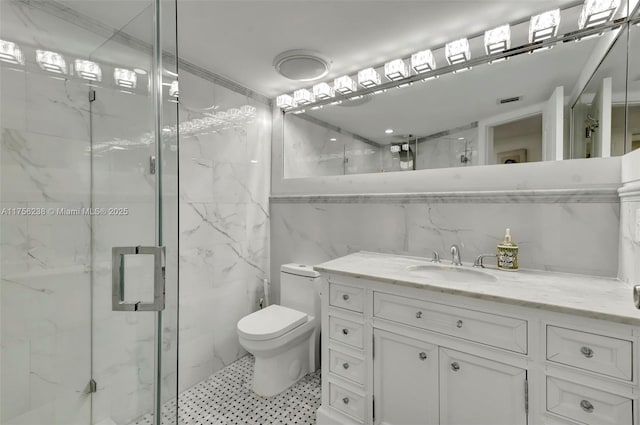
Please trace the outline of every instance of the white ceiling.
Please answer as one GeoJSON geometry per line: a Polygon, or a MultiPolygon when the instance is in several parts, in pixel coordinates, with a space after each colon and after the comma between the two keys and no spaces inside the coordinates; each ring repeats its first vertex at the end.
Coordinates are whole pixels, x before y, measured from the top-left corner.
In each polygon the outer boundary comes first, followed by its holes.
{"type": "Polygon", "coordinates": [[[368,65],[376,64],[434,46],[502,24],[515,21],[549,9],[573,3],[567,0],[453,1],[358,0],[334,1],[309,0],[305,1],[248,1],[244,0],[222,1],[206,1],[178,0],[179,55],[184,59],[214,72],[270,97],[309,85],[289,80],[277,74],[272,65],[273,57],[288,49],[313,49],[328,57],[332,62],[327,80],[341,74],[354,72],[368,65]]]}

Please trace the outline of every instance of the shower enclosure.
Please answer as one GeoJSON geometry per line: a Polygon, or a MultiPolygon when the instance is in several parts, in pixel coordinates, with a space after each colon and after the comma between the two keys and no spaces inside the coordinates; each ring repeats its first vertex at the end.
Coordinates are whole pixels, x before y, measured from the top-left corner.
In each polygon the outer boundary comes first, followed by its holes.
{"type": "Polygon", "coordinates": [[[1,315],[0,424],[127,424],[144,415],[150,424],[177,424],[178,252],[178,107],[176,0],[114,1],[51,1],[9,0],[0,2],[0,199],[1,315]]]}

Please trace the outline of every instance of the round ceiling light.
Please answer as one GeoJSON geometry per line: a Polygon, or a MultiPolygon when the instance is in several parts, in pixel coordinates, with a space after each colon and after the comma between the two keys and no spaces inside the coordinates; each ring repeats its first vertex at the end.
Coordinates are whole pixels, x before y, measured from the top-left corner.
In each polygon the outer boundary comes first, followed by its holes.
{"type": "Polygon", "coordinates": [[[300,81],[311,81],[319,79],[327,75],[329,68],[329,62],[323,58],[316,52],[308,50],[301,50],[299,49],[286,51],[276,56],[273,62],[276,71],[288,79],[300,81]]]}

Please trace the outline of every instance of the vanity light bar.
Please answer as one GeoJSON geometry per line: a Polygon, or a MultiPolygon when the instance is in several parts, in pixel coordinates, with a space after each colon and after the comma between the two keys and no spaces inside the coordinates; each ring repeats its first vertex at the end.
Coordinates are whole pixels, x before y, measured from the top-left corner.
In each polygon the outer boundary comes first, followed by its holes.
{"type": "Polygon", "coordinates": [[[511,45],[510,25],[503,25],[487,31],[486,30],[484,37],[485,50],[487,55],[498,53],[509,49],[511,45]]]}
{"type": "Polygon", "coordinates": [[[445,55],[447,60],[450,65],[461,63],[468,61],[471,57],[469,43],[467,38],[462,38],[457,40],[450,42],[445,45],[445,55]]]}
{"type": "Polygon", "coordinates": [[[394,81],[400,80],[405,78],[409,76],[409,70],[403,59],[397,59],[389,62],[385,63],[384,67],[384,71],[385,75],[389,80],[394,81]]]}
{"type": "Polygon", "coordinates": [[[560,9],[554,9],[532,17],[530,21],[529,30],[529,38],[528,36],[529,43],[533,43],[545,40],[556,36],[560,22],[560,9]]]}
{"type": "Polygon", "coordinates": [[[411,59],[411,65],[416,73],[421,73],[429,71],[432,71],[436,69],[436,65],[434,56],[431,50],[429,49],[412,54],[411,59]]]}
{"type": "Polygon", "coordinates": [[[75,69],[78,76],[85,79],[92,81],[98,81],[98,82],[102,80],[102,72],[100,66],[94,62],[86,60],[76,59],[75,62],[75,69]]]}
{"type": "Polygon", "coordinates": [[[603,24],[611,20],[620,5],[620,0],[586,0],[581,12],[578,23],[579,29],[589,28],[603,24]]]}
{"type": "Polygon", "coordinates": [[[378,72],[376,72],[374,68],[367,68],[358,72],[358,81],[361,86],[367,88],[373,87],[381,84],[381,78],[378,72]]]}
{"type": "Polygon", "coordinates": [[[25,65],[24,56],[21,50],[15,43],[3,40],[0,40],[0,61],[2,61],[17,65],[25,65]]]}
{"type": "Polygon", "coordinates": [[[334,90],[328,83],[323,82],[313,86],[313,94],[317,100],[322,100],[332,98],[335,96],[334,90]]]}
{"type": "Polygon", "coordinates": [[[294,94],[293,98],[295,103],[299,105],[304,105],[312,103],[315,101],[315,97],[314,97],[312,92],[306,89],[299,89],[294,92],[294,94]]]}
{"type": "Polygon", "coordinates": [[[334,81],[334,90],[342,94],[348,94],[356,91],[357,87],[355,81],[349,76],[345,75],[337,78],[334,81]]]}
{"type": "Polygon", "coordinates": [[[55,52],[42,50],[36,50],[36,61],[40,68],[46,71],[52,72],[60,74],[67,74],[67,65],[65,59],[59,54],[55,52]]]}
{"type": "Polygon", "coordinates": [[[136,72],[131,70],[120,68],[114,68],[114,80],[117,85],[123,87],[132,89],[136,87],[137,83],[137,76],[136,72]]]}
{"type": "Polygon", "coordinates": [[[227,110],[227,113],[229,117],[229,119],[233,120],[237,120],[241,118],[242,118],[242,113],[240,109],[236,108],[231,108],[227,110]]]}
{"type": "Polygon", "coordinates": [[[293,97],[287,94],[285,94],[277,96],[276,101],[276,106],[285,109],[291,109],[295,107],[296,105],[293,99],[293,97]]]}

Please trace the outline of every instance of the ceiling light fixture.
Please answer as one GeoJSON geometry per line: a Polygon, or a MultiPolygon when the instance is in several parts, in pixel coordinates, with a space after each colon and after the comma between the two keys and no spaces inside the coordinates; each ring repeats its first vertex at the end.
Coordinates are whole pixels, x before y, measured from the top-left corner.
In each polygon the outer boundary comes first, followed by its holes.
{"type": "Polygon", "coordinates": [[[528,36],[529,43],[533,43],[545,40],[550,38],[556,36],[560,20],[560,13],[559,9],[554,9],[532,17],[530,21],[529,30],[529,38],[528,36]]]}
{"type": "Polygon", "coordinates": [[[314,51],[302,49],[296,49],[283,52],[274,58],[273,65],[278,73],[289,79],[299,81],[313,81],[321,78],[327,75],[330,67],[329,62],[318,53],[314,51]]]}
{"type": "Polygon", "coordinates": [[[489,55],[502,52],[509,49],[511,45],[510,25],[503,25],[487,31],[486,30],[484,37],[485,50],[487,55],[489,55]]]}
{"type": "Polygon", "coordinates": [[[300,89],[295,91],[294,92],[294,96],[293,98],[295,103],[299,105],[304,105],[312,103],[316,100],[315,99],[311,91],[310,91],[306,89],[300,89]]]}
{"type": "Polygon", "coordinates": [[[384,71],[385,75],[389,80],[394,81],[400,80],[408,77],[409,73],[408,68],[403,59],[398,59],[385,63],[384,67],[384,71]]]}
{"type": "Polygon", "coordinates": [[[322,100],[332,98],[335,96],[334,90],[328,83],[323,82],[313,86],[313,94],[317,100],[322,100]]]}
{"type": "Polygon", "coordinates": [[[411,65],[416,73],[420,73],[424,72],[436,70],[435,58],[431,50],[428,49],[412,54],[411,59],[411,65]]]}
{"type": "Polygon", "coordinates": [[[381,79],[380,75],[376,72],[374,68],[367,68],[358,72],[358,81],[361,86],[367,88],[373,87],[381,84],[381,79]]]}
{"type": "Polygon", "coordinates": [[[348,94],[356,91],[357,87],[355,81],[349,76],[345,75],[337,78],[334,81],[334,90],[342,94],[348,94]]]}
{"type": "Polygon", "coordinates": [[[92,81],[98,81],[98,82],[102,80],[102,72],[100,66],[94,62],[86,60],[76,59],[75,62],[75,67],[77,75],[82,78],[92,81]]]}
{"type": "Polygon", "coordinates": [[[447,61],[450,65],[461,63],[468,61],[471,57],[469,43],[467,38],[462,38],[457,40],[450,42],[445,45],[445,54],[447,61]]]}
{"type": "Polygon", "coordinates": [[[620,4],[620,0],[586,0],[581,12],[578,23],[579,29],[589,28],[603,24],[611,20],[612,19],[620,4]]]}
{"type": "Polygon", "coordinates": [[[137,74],[133,71],[127,69],[119,68],[114,68],[114,77],[115,83],[119,86],[132,89],[136,88],[137,80],[137,74]]]}
{"type": "Polygon", "coordinates": [[[0,61],[2,61],[18,65],[24,65],[24,58],[23,54],[21,50],[15,43],[3,40],[0,40],[0,61]]]}
{"type": "Polygon", "coordinates": [[[40,50],[36,50],[36,61],[41,69],[52,72],[60,74],[67,74],[67,65],[65,59],[59,54],[55,52],[49,51],[40,50]]]}
{"type": "Polygon", "coordinates": [[[395,131],[393,129],[389,128],[390,129],[386,129],[385,132],[387,134],[391,134],[395,131]]]}
{"type": "Polygon", "coordinates": [[[143,75],[147,75],[147,71],[141,68],[134,68],[133,72],[134,71],[137,74],[143,75]]]}

